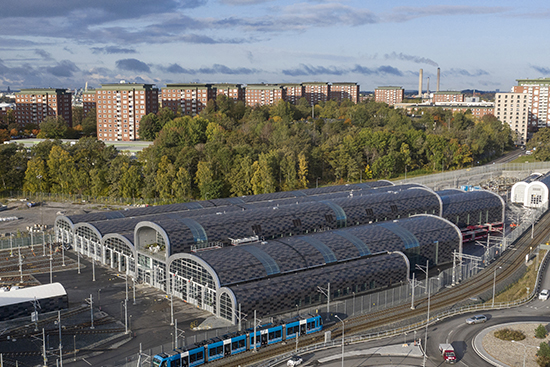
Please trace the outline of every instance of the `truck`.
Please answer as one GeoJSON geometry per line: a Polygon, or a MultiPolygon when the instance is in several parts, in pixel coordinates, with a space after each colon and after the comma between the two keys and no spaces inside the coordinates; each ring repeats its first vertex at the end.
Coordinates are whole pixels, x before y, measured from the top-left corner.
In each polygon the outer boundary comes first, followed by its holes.
{"type": "Polygon", "coordinates": [[[448,344],[444,343],[446,344],[439,344],[439,350],[446,363],[454,364],[456,361],[456,357],[454,349],[452,345],[448,344]]]}

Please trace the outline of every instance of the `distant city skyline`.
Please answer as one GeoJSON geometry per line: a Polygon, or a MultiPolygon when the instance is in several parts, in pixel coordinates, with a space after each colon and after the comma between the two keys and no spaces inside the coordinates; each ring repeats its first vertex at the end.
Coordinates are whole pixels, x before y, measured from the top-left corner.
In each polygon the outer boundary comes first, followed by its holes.
{"type": "Polygon", "coordinates": [[[123,80],[130,82],[153,83],[160,87],[168,83],[195,82],[260,83],[286,83],[312,81],[357,82],[363,90],[373,91],[377,86],[396,85],[409,90],[417,89],[419,68],[424,69],[424,78],[430,77],[430,89],[434,90],[437,67],[441,67],[441,90],[481,89],[509,91],[519,78],[537,78],[550,76],[549,50],[544,47],[543,36],[549,30],[550,6],[540,1],[521,3],[509,1],[426,1],[412,5],[402,0],[387,2],[349,0],[305,0],[301,2],[258,0],[161,0],[154,2],[130,0],[69,0],[50,2],[36,0],[3,3],[0,26],[0,90],[38,87],[81,88],[86,82],[94,87],[123,80]]]}

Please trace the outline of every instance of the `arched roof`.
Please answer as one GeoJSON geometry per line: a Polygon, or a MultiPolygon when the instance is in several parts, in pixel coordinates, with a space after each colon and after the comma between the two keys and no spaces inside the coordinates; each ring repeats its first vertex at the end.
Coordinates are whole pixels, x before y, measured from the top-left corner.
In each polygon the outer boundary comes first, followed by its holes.
{"type": "MultiPolygon", "coordinates": [[[[334,230],[301,236],[288,237],[238,246],[225,247],[214,251],[197,252],[196,256],[201,258],[215,270],[224,286],[256,280],[272,276],[325,266],[331,264],[393,251],[405,251],[415,247],[432,246],[434,242],[439,241],[442,247],[460,250],[462,242],[460,230],[447,220],[431,215],[419,215],[406,219],[334,230]]],[[[441,262],[449,261],[443,258],[441,262]]]]}
{"type": "Polygon", "coordinates": [[[101,240],[102,245],[105,245],[108,240],[113,238],[118,239],[123,242],[127,245],[130,251],[132,251],[134,259],[138,258],[137,257],[137,251],[132,241],[128,238],[129,236],[133,237],[133,232],[129,232],[131,233],[110,233],[105,235],[101,240]]]}
{"type": "Polygon", "coordinates": [[[76,234],[79,229],[82,228],[89,228],[97,237],[100,242],[103,236],[93,224],[87,223],[76,223],[74,226],[74,233],[76,234]]]}
{"type": "Polygon", "coordinates": [[[171,272],[171,265],[176,261],[182,259],[188,259],[196,262],[200,264],[212,277],[215,283],[216,289],[221,289],[221,283],[218,274],[211,265],[200,257],[194,254],[184,253],[180,253],[178,254],[174,254],[170,256],[167,261],[168,268],[171,272]]]}
{"type": "Polygon", "coordinates": [[[361,284],[369,284],[373,282],[379,286],[385,286],[407,281],[410,269],[408,259],[401,253],[393,253],[389,254],[382,254],[378,256],[358,259],[346,262],[336,263],[320,268],[315,268],[286,274],[249,283],[231,285],[227,287],[232,291],[235,297],[234,305],[241,304],[241,312],[249,314],[255,309],[259,312],[258,316],[278,313],[285,310],[295,309],[295,300],[303,299],[307,296],[314,296],[318,294],[317,287],[321,285],[325,285],[330,282],[331,290],[345,289],[361,284]]]}
{"type": "Polygon", "coordinates": [[[455,217],[458,215],[463,216],[468,213],[478,213],[485,210],[489,212],[490,217],[488,219],[489,223],[503,222],[505,213],[505,201],[497,194],[487,190],[477,190],[460,193],[457,192],[450,194],[448,190],[444,190],[444,191],[436,193],[440,196],[443,203],[443,210],[442,217],[451,220],[451,222],[455,223],[455,217]]]}

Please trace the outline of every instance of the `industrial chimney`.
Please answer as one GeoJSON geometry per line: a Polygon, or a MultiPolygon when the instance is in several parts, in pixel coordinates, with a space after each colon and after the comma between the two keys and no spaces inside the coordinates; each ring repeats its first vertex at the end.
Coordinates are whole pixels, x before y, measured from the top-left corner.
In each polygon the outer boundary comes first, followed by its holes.
{"type": "Polygon", "coordinates": [[[422,97],[422,91],[423,75],[423,69],[420,69],[419,74],[419,89],[418,96],[421,97],[422,97]]]}
{"type": "Polygon", "coordinates": [[[429,98],[430,89],[429,86],[430,79],[428,76],[427,81],[427,92],[429,98]]]}
{"type": "Polygon", "coordinates": [[[436,89],[437,87],[436,91],[439,92],[440,90],[440,69],[438,66],[437,71],[437,84],[436,89]]]}

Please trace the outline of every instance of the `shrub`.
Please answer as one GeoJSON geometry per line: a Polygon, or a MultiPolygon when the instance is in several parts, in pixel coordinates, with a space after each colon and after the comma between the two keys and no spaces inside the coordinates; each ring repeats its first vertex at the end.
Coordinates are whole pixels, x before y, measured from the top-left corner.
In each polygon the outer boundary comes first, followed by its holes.
{"type": "Polygon", "coordinates": [[[541,324],[539,324],[539,325],[535,330],[535,337],[541,339],[545,338],[547,336],[547,332],[545,327],[541,324]]]}
{"type": "Polygon", "coordinates": [[[501,329],[494,332],[494,336],[499,339],[508,341],[515,340],[515,341],[524,340],[526,337],[524,333],[520,331],[504,328],[506,329],[501,329]]]}
{"type": "Polygon", "coordinates": [[[550,346],[546,343],[540,343],[539,349],[537,353],[537,362],[539,366],[544,367],[549,367],[550,365],[550,346]]]}

